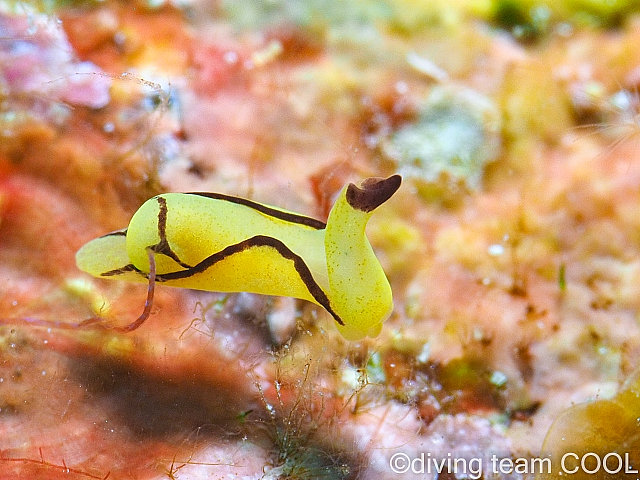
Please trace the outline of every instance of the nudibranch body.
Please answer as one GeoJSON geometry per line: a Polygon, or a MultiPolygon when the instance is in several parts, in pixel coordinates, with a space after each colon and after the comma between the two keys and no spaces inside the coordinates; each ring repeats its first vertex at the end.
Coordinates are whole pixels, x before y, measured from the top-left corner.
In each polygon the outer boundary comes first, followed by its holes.
{"type": "Polygon", "coordinates": [[[169,286],[221,292],[248,292],[305,299],[320,305],[332,315],[344,337],[353,340],[377,336],[393,307],[391,287],[365,235],[365,227],[373,211],[392,196],[401,185],[401,176],[395,175],[385,179],[371,178],[358,187],[351,183],[342,190],[331,211],[326,224],[315,219],[241,198],[213,193],[169,193],[156,196],[144,203],[133,216],[127,229],[110,233],[88,242],[76,254],[77,267],[97,277],[147,283],[150,269],[149,250],[153,252],[156,264],[156,281],[169,286]]]}

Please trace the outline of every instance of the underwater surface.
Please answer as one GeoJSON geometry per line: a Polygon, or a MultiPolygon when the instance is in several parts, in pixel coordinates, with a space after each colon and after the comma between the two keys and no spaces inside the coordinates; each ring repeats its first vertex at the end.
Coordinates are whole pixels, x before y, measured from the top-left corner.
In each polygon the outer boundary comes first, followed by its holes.
{"type": "Polygon", "coordinates": [[[119,479],[284,478],[294,479],[497,478],[636,478],[640,465],[640,142],[640,3],[633,1],[485,1],[337,0],[85,1],[0,2],[0,479],[119,479]],[[351,183],[371,192],[393,175],[403,176],[398,192],[356,197],[351,183]],[[122,331],[142,315],[152,263],[158,272],[140,328],[122,331]],[[215,192],[222,195],[163,197],[140,208],[149,198],[169,192],[215,192]],[[101,279],[101,265],[126,268],[101,279]],[[86,242],[103,237],[77,258],[76,253],[86,242]],[[241,244],[241,234],[259,239],[241,244]]]}

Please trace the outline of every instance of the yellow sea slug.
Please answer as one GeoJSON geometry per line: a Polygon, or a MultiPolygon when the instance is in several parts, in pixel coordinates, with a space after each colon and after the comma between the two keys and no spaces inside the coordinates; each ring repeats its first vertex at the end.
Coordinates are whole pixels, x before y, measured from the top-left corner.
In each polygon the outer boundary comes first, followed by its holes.
{"type": "Polygon", "coordinates": [[[133,216],[127,229],[110,233],[88,242],[76,253],[76,264],[82,270],[97,277],[139,282],[150,282],[150,265],[155,259],[155,281],[170,286],[210,291],[237,292],[243,291],[261,294],[293,297],[308,300],[322,306],[333,316],[342,335],[351,341],[377,335],[393,307],[391,287],[365,235],[365,227],[373,211],[391,197],[401,185],[401,176],[395,175],[385,179],[369,178],[359,187],[351,183],[342,190],[331,211],[326,224],[318,220],[241,198],[214,193],[169,193],[156,196],[145,202],[133,216]]]}

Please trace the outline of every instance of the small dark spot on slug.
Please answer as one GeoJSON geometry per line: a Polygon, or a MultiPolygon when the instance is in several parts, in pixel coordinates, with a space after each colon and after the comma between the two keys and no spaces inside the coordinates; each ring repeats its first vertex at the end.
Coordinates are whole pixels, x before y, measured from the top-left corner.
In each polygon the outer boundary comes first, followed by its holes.
{"type": "Polygon", "coordinates": [[[372,211],[385,202],[399,189],[402,180],[400,175],[394,175],[385,179],[377,178],[370,178],[364,181],[361,189],[352,183],[347,186],[346,197],[347,201],[353,208],[367,213],[372,211]]]}

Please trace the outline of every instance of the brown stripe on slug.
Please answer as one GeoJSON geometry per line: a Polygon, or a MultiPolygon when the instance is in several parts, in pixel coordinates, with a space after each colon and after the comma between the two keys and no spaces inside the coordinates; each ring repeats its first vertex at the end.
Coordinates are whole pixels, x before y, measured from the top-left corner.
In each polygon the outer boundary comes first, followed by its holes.
{"type": "Polygon", "coordinates": [[[401,175],[394,175],[385,179],[377,178],[369,178],[362,183],[362,189],[352,183],[348,185],[346,192],[346,201],[355,209],[367,213],[372,211],[385,202],[397,191],[401,184],[401,175]]]}
{"type": "Polygon", "coordinates": [[[273,248],[284,258],[293,262],[294,267],[300,278],[313,298],[333,316],[337,323],[344,326],[344,322],[340,317],[333,309],[330,301],[326,294],[314,279],[310,270],[302,258],[289,249],[282,241],[272,237],[262,235],[258,235],[229,246],[220,251],[209,256],[196,265],[185,270],[178,271],[157,275],[156,281],[163,282],[190,277],[199,273],[204,273],[207,269],[233,255],[254,247],[263,247],[265,246],[273,248]]]}
{"type": "Polygon", "coordinates": [[[245,206],[251,208],[264,214],[288,222],[307,226],[317,230],[321,230],[325,228],[326,224],[319,220],[309,217],[293,213],[283,211],[243,198],[216,193],[204,192],[190,192],[186,195],[196,195],[208,198],[230,202],[245,206]]]}
{"type": "Polygon", "coordinates": [[[168,211],[166,199],[160,196],[156,198],[159,205],[158,222],[158,234],[160,241],[155,245],[148,247],[155,253],[162,254],[170,258],[184,268],[191,268],[191,266],[180,260],[177,254],[172,249],[166,237],[166,226],[168,211]]]}
{"type": "Polygon", "coordinates": [[[101,236],[101,237],[98,238],[104,238],[112,236],[125,236],[126,238],[127,230],[128,229],[124,229],[122,230],[114,231],[101,236]]]}
{"type": "Polygon", "coordinates": [[[105,272],[100,274],[100,276],[107,277],[111,276],[115,276],[123,274],[130,272],[135,272],[140,274],[145,277],[148,276],[132,264],[128,264],[123,267],[105,272]]]}

